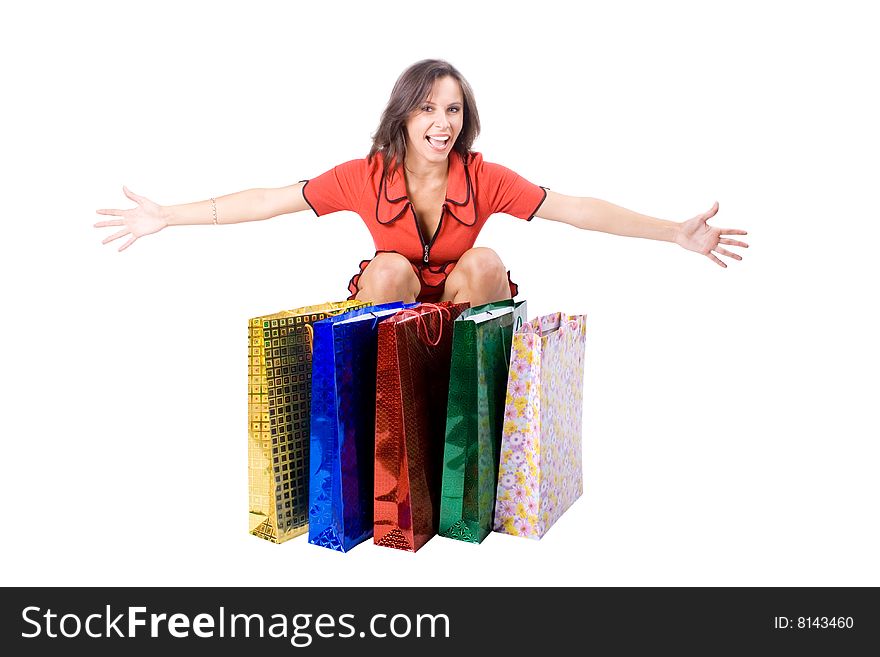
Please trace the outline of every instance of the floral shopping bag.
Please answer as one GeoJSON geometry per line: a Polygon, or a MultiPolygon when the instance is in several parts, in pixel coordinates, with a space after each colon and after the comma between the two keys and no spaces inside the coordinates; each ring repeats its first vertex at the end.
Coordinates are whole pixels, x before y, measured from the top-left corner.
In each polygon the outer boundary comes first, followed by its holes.
{"type": "Polygon", "coordinates": [[[532,319],[513,335],[510,371],[507,388],[494,521],[495,531],[531,538],[541,538],[580,495],[583,489],[581,438],[586,315],[554,314],[532,319]]]}

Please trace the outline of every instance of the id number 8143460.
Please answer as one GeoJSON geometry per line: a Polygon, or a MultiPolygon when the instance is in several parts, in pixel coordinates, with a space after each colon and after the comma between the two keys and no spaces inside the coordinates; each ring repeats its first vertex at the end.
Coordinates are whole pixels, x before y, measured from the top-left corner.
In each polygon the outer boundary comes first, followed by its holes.
{"type": "Polygon", "coordinates": [[[783,616],[774,617],[774,629],[852,629],[854,624],[854,619],[851,617],[829,617],[821,616],[792,618],[783,616]]]}

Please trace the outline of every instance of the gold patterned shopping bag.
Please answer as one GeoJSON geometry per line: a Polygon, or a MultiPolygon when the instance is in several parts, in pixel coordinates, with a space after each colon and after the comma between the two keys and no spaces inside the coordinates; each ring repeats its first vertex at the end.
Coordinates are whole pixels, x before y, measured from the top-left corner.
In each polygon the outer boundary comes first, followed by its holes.
{"type": "Polygon", "coordinates": [[[342,301],[304,307],[249,319],[248,394],[249,438],[248,459],[249,491],[249,530],[251,534],[279,544],[308,530],[309,419],[311,384],[312,323],[327,317],[370,304],[359,301],[342,301]]]}

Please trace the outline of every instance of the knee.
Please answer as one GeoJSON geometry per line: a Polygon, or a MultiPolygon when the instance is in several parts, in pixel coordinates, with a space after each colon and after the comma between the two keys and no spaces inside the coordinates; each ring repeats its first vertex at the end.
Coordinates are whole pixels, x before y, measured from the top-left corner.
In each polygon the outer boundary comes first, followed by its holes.
{"type": "Polygon", "coordinates": [[[411,265],[404,256],[394,253],[380,253],[373,260],[364,272],[361,289],[368,291],[372,300],[399,300],[418,292],[418,282],[411,265]]]}
{"type": "Polygon", "coordinates": [[[507,281],[507,271],[505,266],[494,250],[483,247],[477,247],[469,250],[460,260],[456,268],[463,268],[465,273],[472,284],[498,286],[502,283],[507,281]]]}

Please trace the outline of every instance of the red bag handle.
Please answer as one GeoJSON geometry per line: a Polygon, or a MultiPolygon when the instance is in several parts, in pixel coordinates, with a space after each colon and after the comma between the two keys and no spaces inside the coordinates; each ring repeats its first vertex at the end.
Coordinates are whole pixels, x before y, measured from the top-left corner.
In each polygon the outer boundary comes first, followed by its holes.
{"type": "Polygon", "coordinates": [[[405,309],[400,311],[399,315],[406,318],[413,317],[417,317],[417,336],[420,329],[424,329],[425,337],[425,342],[433,346],[437,346],[442,338],[443,328],[442,314],[445,313],[445,319],[449,320],[451,317],[451,313],[448,307],[439,305],[432,303],[422,303],[418,309],[426,309],[429,311],[439,311],[441,315],[438,332],[435,340],[431,340],[428,334],[428,328],[423,316],[427,313],[412,309],[405,309]]]}

